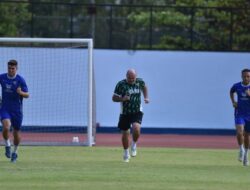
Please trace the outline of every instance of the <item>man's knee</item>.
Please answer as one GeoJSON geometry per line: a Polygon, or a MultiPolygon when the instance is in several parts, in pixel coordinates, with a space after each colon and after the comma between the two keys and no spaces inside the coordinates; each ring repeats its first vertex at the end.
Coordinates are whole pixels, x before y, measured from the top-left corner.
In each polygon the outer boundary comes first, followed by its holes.
{"type": "Polygon", "coordinates": [[[236,127],[236,131],[238,135],[243,135],[244,133],[244,126],[240,125],[237,125],[236,127]]]}
{"type": "Polygon", "coordinates": [[[129,135],[130,133],[130,129],[126,129],[128,130],[121,130],[121,133],[124,135],[129,135]]]}
{"type": "Polygon", "coordinates": [[[3,130],[8,130],[10,128],[11,124],[11,123],[9,119],[4,119],[3,121],[2,119],[2,124],[3,130]]]}

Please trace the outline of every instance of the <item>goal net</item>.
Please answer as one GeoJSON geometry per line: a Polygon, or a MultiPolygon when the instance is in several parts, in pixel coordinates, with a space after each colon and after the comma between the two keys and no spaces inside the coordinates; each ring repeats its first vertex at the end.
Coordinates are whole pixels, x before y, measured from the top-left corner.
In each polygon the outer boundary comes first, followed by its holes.
{"type": "MultiPolygon", "coordinates": [[[[26,145],[83,145],[92,146],[95,142],[95,127],[96,123],[95,116],[95,97],[93,63],[93,44],[92,39],[64,39],[42,38],[0,38],[0,73],[7,73],[7,62],[12,59],[18,60],[18,72],[26,81],[29,90],[30,98],[23,100],[23,110],[24,116],[21,131],[21,135],[22,139],[21,144],[26,145]]],[[[1,135],[0,139],[3,140],[1,135]]]]}

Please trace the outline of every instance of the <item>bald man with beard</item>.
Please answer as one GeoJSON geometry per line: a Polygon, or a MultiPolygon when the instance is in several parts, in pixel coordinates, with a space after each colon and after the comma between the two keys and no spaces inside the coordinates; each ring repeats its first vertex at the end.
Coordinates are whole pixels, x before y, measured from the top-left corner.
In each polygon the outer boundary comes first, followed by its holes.
{"type": "Polygon", "coordinates": [[[136,144],[138,140],[140,135],[140,131],[143,115],[141,101],[141,94],[143,94],[145,104],[149,103],[148,93],[148,89],[143,79],[137,77],[136,71],[133,69],[129,69],[126,74],[126,78],[118,82],[115,88],[114,93],[112,97],[112,100],[121,104],[121,109],[119,118],[118,127],[121,131],[122,135],[122,143],[124,150],[123,159],[125,162],[129,162],[130,156],[129,148],[130,140],[129,142],[130,134],[130,128],[132,128],[132,135],[131,152],[131,156],[134,157],[137,155],[137,148],[136,144]]]}

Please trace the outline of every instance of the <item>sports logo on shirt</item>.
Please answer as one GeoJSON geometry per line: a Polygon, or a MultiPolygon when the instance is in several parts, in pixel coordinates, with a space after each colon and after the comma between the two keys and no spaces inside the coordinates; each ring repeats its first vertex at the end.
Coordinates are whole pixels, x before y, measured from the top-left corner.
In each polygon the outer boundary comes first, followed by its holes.
{"type": "Polygon", "coordinates": [[[6,88],[9,89],[11,89],[11,85],[7,84],[6,83],[6,88]]]}
{"type": "Polygon", "coordinates": [[[243,92],[241,93],[242,97],[246,97],[247,96],[245,92],[243,92]]]}
{"type": "Polygon", "coordinates": [[[130,94],[136,94],[140,93],[140,90],[138,88],[132,89],[134,88],[130,88],[128,91],[128,94],[132,95],[130,94]]]}
{"type": "Polygon", "coordinates": [[[8,92],[12,92],[11,87],[13,86],[9,84],[6,84],[6,88],[5,91],[8,92]]]}
{"type": "Polygon", "coordinates": [[[245,92],[242,92],[241,95],[241,100],[247,100],[248,102],[249,98],[245,92]]]}

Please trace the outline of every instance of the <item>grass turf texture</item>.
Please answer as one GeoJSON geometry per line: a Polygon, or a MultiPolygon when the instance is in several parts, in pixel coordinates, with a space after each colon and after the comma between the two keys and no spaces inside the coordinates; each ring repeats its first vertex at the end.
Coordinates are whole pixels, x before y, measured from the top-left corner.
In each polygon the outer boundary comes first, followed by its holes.
{"type": "Polygon", "coordinates": [[[30,147],[22,146],[19,150],[19,160],[14,164],[9,162],[3,153],[4,147],[0,147],[2,151],[0,158],[0,190],[12,189],[25,190],[79,190],[85,189],[92,190],[96,190],[100,189],[109,190],[129,190],[133,189],[138,190],[199,190],[220,190],[225,189],[229,190],[242,189],[248,189],[250,185],[250,167],[244,167],[237,160],[237,150],[216,150],[160,148],[138,148],[138,157],[132,158],[128,164],[122,161],[122,148],[98,147],[30,147]]]}

